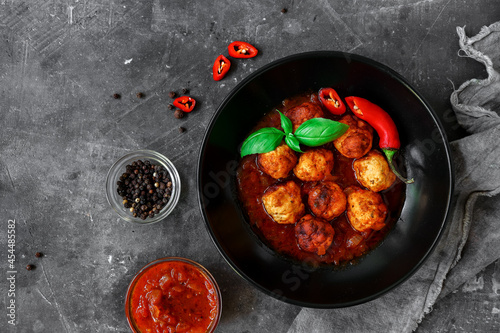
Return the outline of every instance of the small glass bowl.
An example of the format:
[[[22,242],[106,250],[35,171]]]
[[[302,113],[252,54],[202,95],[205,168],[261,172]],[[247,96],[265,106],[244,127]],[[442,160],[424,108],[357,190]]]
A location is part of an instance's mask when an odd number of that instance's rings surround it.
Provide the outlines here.
[[[150,150],[139,150],[130,153],[122,157],[112,165],[108,173],[106,181],[106,191],[107,199],[112,208],[116,211],[121,218],[127,221],[142,224],[150,224],[160,221],[170,214],[177,204],[180,196],[181,188],[181,182],[177,170],[171,161],[160,153]],[[168,171],[172,184],[172,192],[169,202],[164,206],[160,212],[153,217],[148,217],[144,220],[138,217],[133,216],[129,209],[124,207],[122,197],[117,192],[117,183],[121,175],[126,172],[126,166],[137,160],[149,160],[152,164],[161,165]]]
[[[217,303],[217,312],[216,316],[212,321],[206,332],[206,333],[210,333],[214,332],[219,323],[222,311],[222,301],[220,289],[215,279],[207,269],[200,264],[189,259],[178,257],[165,257],[151,262],[142,268],[134,277],[128,287],[125,302],[125,310],[126,316],[130,329],[135,333],[143,333],[136,326],[133,318],[132,317],[132,295],[139,280],[148,270],[159,264],[166,262],[181,262],[187,264],[202,274],[214,287],[218,302]]]

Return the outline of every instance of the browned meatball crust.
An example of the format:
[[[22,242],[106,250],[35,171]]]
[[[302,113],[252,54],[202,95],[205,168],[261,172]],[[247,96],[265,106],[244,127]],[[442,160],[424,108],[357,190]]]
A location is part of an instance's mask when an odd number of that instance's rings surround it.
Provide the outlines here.
[[[299,159],[298,163],[293,170],[295,175],[300,179],[304,181],[318,181],[323,180],[326,176],[331,174],[334,166],[334,160],[333,153],[329,150],[321,148],[309,150],[302,154]]]
[[[373,128],[365,122],[354,116],[350,115],[347,115],[338,121],[349,126],[348,130],[340,137],[333,141],[336,149],[343,155],[348,158],[359,158],[365,155],[372,148],[373,136]]]
[[[331,246],[335,232],[332,226],[328,223],[316,218],[308,214],[303,217],[295,226],[295,234],[298,245],[303,250],[307,252],[317,253],[319,255],[324,255],[327,249]]]
[[[262,171],[263,171],[272,177],[276,179],[282,178],[286,178],[297,163],[297,157],[294,151],[287,145],[283,143],[274,150],[267,153],[263,153],[258,155],[258,163]]]
[[[288,110],[284,113],[292,122],[294,131],[303,123],[308,120],[315,118],[319,118],[325,116],[320,106],[317,105],[310,102],[306,102]]]
[[[380,194],[367,190],[362,189],[356,186],[351,186],[345,189],[345,193],[347,194],[347,216],[352,227],[361,232],[367,231],[368,229],[379,230],[385,226],[385,222],[387,215],[387,208]]]
[[[309,193],[308,198],[308,203],[311,210],[315,216],[326,220],[330,220],[340,215],[346,210],[347,200],[342,188],[336,183],[329,181],[325,181],[314,186]]]
[[[271,186],[267,189],[262,197],[262,202],[267,213],[272,217],[274,221],[280,224],[294,224],[298,219],[304,215],[305,211],[305,206],[302,201],[300,187],[294,181],[288,181],[288,182]]]
[[[375,150],[371,150],[368,154],[361,158],[357,159],[353,162],[353,168],[355,172],[357,180],[366,188],[374,192],[378,192],[387,189],[393,184],[396,179],[396,175],[392,172],[386,159],[381,153]]]

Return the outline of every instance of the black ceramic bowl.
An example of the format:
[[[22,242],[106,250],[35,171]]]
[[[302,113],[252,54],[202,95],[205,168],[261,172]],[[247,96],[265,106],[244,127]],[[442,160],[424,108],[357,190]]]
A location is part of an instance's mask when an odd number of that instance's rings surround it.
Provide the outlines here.
[[[245,279],[267,294],[290,303],[307,307],[330,308],[351,306],[371,300],[390,290],[411,276],[429,255],[437,242],[446,220],[453,186],[452,167],[445,133],[436,115],[422,98],[399,74],[377,62],[357,55],[327,51],[300,54],[281,59],[267,65],[248,76],[223,101],[212,120],[205,136],[199,160],[198,186],[201,209],[212,239],[230,266]],[[415,183],[406,187],[406,198],[400,219],[381,244],[358,262],[343,269],[329,268],[313,269],[307,265],[293,262],[282,257],[263,244],[251,230],[237,198],[235,171],[239,160],[239,147],[260,118],[284,99],[311,90],[315,91],[332,85],[342,97],[353,95],[364,97],[381,106],[389,112],[398,128],[402,145],[400,154],[405,163],[408,176],[415,178]]]

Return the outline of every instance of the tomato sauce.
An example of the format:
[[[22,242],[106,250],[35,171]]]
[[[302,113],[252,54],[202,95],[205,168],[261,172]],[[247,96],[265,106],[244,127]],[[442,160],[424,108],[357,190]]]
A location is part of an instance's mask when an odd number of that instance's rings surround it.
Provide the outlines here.
[[[277,224],[266,212],[261,199],[264,192],[268,186],[281,182],[294,181],[301,187],[302,199],[306,207],[306,214],[312,214],[307,205],[307,194],[317,182],[304,182],[296,177],[291,172],[289,178],[277,180],[260,170],[257,161],[257,154],[246,156],[241,160],[237,172],[237,178],[239,198],[247,215],[249,223],[252,229],[267,246],[282,255],[296,261],[306,262],[313,265],[340,265],[348,263],[354,263],[356,258],[360,257],[378,245],[392,228],[399,217],[405,199],[405,185],[398,180],[387,190],[379,192],[387,206],[388,210],[386,225],[382,230],[374,231],[360,232],[351,227],[345,212],[336,218],[328,222],[333,226],[335,233],[333,243],[328,249],[325,255],[320,256],[315,253],[303,251],[298,245],[296,241],[294,224]],[[349,186],[354,185],[362,187],[357,181],[352,165],[353,159],[346,158],[337,151],[332,143],[328,143],[318,148],[324,148],[330,150],[334,153],[334,168],[332,172],[333,180],[343,189]],[[282,112],[290,108],[308,101],[321,105],[316,94],[307,94],[284,100],[283,106],[276,108]],[[273,127],[280,128],[280,121],[279,114],[273,111],[264,116],[252,131],[265,127]],[[326,117],[337,121],[342,116],[334,116],[323,108]],[[377,148],[378,139],[375,134],[373,148]],[[302,145],[303,150],[312,149]]]
[[[214,283],[198,268],[192,264],[181,261],[161,261],[145,270],[138,278],[131,290],[129,308],[131,326],[141,333],[162,333],[166,332],[173,333],[200,333],[211,332],[220,311],[220,300]]]

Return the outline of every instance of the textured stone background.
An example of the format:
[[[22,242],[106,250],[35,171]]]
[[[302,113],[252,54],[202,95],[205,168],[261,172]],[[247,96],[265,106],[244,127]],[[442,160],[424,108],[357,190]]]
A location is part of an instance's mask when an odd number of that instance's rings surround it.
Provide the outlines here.
[[[448,101],[453,88],[471,77],[485,77],[482,68],[472,60],[459,56],[455,27],[466,25],[469,35],[476,34],[482,26],[498,20],[500,9],[496,0],[357,0],[258,1],[152,0],[143,1],[93,0],[11,1],[1,0],[0,5],[0,188],[0,269],[7,274],[7,220],[16,220],[17,281],[16,286],[17,326],[7,325],[6,309],[0,318],[0,332],[128,332],[124,311],[125,291],[134,273],[149,261],[166,256],[182,256],[201,262],[213,273],[222,289],[224,310],[218,332],[286,332],[300,308],[277,301],[256,290],[234,273],[221,257],[208,236],[198,207],[195,180],[197,157],[204,132],[219,103],[236,84],[259,67],[287,55],[311,50],[339,50],[364,55],[386,64],[406,77],[425,97],[439,115],[451,141],[466,134],[457,126]],[[167,156],[177,166],[183,183],[180,201],[174,212],[163,223],[147,226],[135,226],[119,220],[106,201],[104,187],[106,173],[113,162],[127,152],[142,148],[153,149]],[[417,332],[480,331],[500,331],[499,266],[498,261],[455,293],[441,300],[419,328]],[[257,58],[234,62],[230,74],[222,81],[216,82],[211,79],[211,67],[218,54],[227,53],[227,45],[234,40],[247,40],[261,51]],[[187,88],[200,103],[193,112],[180,121],[166,107],[171,101],[167,92]],[[0,278],[2,309],[8,299],[6,279]],[[25,271],[26,264],[36,264],[36,270]],[[117,101],[110,96],[119,92],[123,97]],[[40,259],[33,256],[38,250],[46,255]],[[137,99],[136,92],[144,92],[145,98]],[[179,125],[188,130],[179,134]]]

